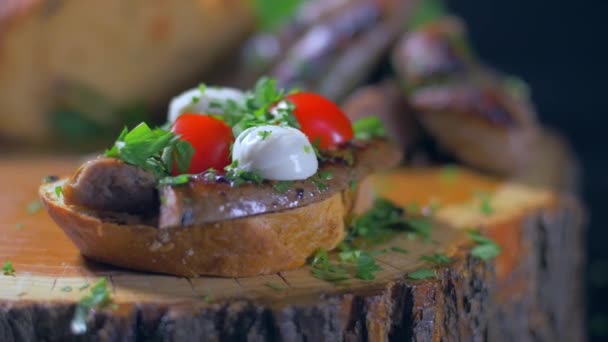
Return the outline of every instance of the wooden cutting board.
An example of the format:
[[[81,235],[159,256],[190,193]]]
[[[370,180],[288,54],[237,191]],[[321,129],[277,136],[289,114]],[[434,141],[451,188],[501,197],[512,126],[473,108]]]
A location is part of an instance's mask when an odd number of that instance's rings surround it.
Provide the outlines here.
[[[430,217],[433,227],[430,242],[425,242],[401,234],[379,248],[400,247],[409,253],[390,252],[377,257],[382,269],[373,281],[353,280],[339,286],[313,277],[308,267],[278,274],[244,278],[199,277],[193,279],[135,272],[84,260],[75,247],[38,204],[37,189],[45,175],[70,175],[80,162],[73,159],[14,158],[0,161],[0,175],[5,181],[0,190],[0,263],[11,260],[16,270],[15,276],[0,276],[0,340],[35,340],[43,336],[50,341],[74,338],[69,327],[75,304],[90,291],[88,286],[104,276],[109,281],[114,308],[97,311],[86,335],[91,338],[123,339],[276,339],[281,340],[404,339],[467,339],[516,340],[539,336],[547,339],[568,336],[575,339],[582,336],[581,256],[583,216],[577,201],[571,197],[485,176],[463,169],[401,169],[375,176],[371,182],[376,193],[404,206],[414,203],[421,207],[437,208]],[[471,242],[465,231],[471,228],[480,228],[502,246],[502,254],[490,263],[470,257]],[[420,257],[439,252],[452,256],[454,263],[436,269],[436,278],[417,281],[408,278],[408,274],[427,265]],[[481,210],[483,198],[488,199],[492,213]]]

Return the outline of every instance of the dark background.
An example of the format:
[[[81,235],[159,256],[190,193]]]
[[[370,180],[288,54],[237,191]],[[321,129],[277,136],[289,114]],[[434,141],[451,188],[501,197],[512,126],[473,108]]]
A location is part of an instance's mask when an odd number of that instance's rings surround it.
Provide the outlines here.
[[[552,0],[507,0],[499,1],[477,0],[452,0],[447,2],[451,10],[464,18],[469,28],[474,47],[482,59],[501,70],[521,77],[531,86],[533,98],[543,122],[561,131],[573,145],[584,167],[582,193],[589,213],[587,285],[588,324],[591,337],[595,340],[608,340],[608,230],[608,214],[604,202],[608,195],[608,162],[606,120],[608,97],[606,84],[608,76],[608,0],[567,1]]]

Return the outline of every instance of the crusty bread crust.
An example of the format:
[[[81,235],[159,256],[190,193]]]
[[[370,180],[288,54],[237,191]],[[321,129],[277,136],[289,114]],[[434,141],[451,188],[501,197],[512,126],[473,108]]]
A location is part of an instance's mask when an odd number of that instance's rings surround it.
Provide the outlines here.
[[[61,197],[57,197],[54,189],[64,181],[45,184],[40,187],[40,196],[50,215],[76,245],[84,256],[99,261],[127,268],[190,277],[202,275],[237,277],[267,274],[298,268],[305,264],[307,258],[319,249],[334,249],[345,237],[345,222],[354,207],[363,208],[365,204],[353,202],[354,193],[348,189],[329,198],[303,207],[238,219],[183,228],[161,229],[140,222],[133,224],[116,223],[116,220],[101,219],[98,215],[82,208],[66,205]]]

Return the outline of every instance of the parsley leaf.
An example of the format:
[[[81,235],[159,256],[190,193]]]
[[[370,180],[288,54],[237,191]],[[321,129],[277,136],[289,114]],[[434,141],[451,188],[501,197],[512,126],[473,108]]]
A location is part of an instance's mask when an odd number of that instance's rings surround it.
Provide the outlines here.
[[[191,174],[181,174],[183,175],[173,176],[168,176],[160,179],[158,182],[159,185],[169,185],[173,186],[178,185],[182,185],[188,183],[193,175]]]
[[[407,277],[410,279],[417,280],[421,280],[431,278],[435,278],[436,276],[435,272],[431,269],[426,268],[422,268],[412,272],[408,273]]]
[[[408,250],[405,249],[397,246],[393,246],[395,247],[391,247],[391,251],[400,253],[405,254],[409,253]]]
[[[417,3],[419,4],[413,9],[412,13],[409,18],[408,23],[408,28],[411,30],[417,29],[424,25],[439,19],[447,15],[448,14],[447,7],[444,0],[424,0]]]
[[[340,265],[337,265],[330,262],[328,254],[326,250],[321,249],[314,255],[311,261],[311,274],[316,278],[327,281],[332,282],[341,282],[349,279],[350,275],[348,269]]]
[[[26,209],[29,215],[30,213],[30,215],[34,214],[39,211],[42,207],[42,202],[39,200],[34,200],[29,203],[28,204]]]
[[[284,193],[288,191],[292,186],[294,182],[292,181],[277,181],[273,186],[273,187],[276,191],[280,193]]]
[[[72,287],[70,286],[65,286],[61,288],[60,291],[65,292],[72,292]]]
[[[82,298],[77,305],[74,314],[74,316],[71,322],[71,331],[75,334],[82,334],[86,332],[87,328],[87,321],[90,313],[93,309],[105,307],[111,303],[110,292],[107,286],[107,282],[105,278],[102,278],[92,286],[90,294]]]
[[[321,181],[314,178],[310,178],[311,182],[316,186],[319,191],[324,191],[328,189],[328,185],[322,182]]]
[[[492,206],[491,205],[490,196],[488,193],[484,192],[478,192],[476,195],[478,198],[480,202],[480,206],[479,208],[481,213],[485,215],[491,215],[494,211]]]
[[[262,131],[258,131],[258,136],[260,136],[262,140],[265,140],[271,135],[272,131],[264,130],[260,130]]]
[[[193,147],[186,141],[180,140],[178,136],[171,132],[160,128],[152,129],[145,123],[141,123],[130,131],[126,127],[122,132],[116,141],[113,147],[105,151],[105,156],[120,159],[129,164],[137,166],[152,173],[158,179],[168,175],[173,169],[173,163],[176,162],[178,171],[183,172],[189,168],[194,151]]]
[[[385,130],[383,125],[379,118],[375,116],[368,116],[370,117],[365,117],[358,120],[353,123],[353,128],[356,139],[367,140],[378,137],[385,137]]]
[[[430,255],[422,256],[420,259],[437,266],[442,266],[451,263],[451,258],[445,255],[440,253]]]
[[[59,197],[63,196],[63,187],[59,185],[54,188],[56,196],[59,198]]]
[[[11,261],[6,261],[3,266],[2,269],[3,275],[8,276],[15,276],[15,270]]]
[[[232,186],[237,187],[246,183],[254,183],[259,185],[263,183],[264,180],[260,173],[256,171],[248,171],[238,168],[238,163],[234,163],[226,168],[226,177],[232,184]]]
[[[333,179],[333,173],[330,171],[319,171],[317,175],[319,179],[325,180],[329,180]]]
[[[500,246],[490,239],[484,236],[477,230],[472,230],[468,232],[471,240],[476,243],[476,246],[471,250],[471,254],[473,257],[487,261],[493,259],[499,255],[501,251]]]
[[[284,287],[273,283],[268,282],[264,284],[267,287],[275,291],[282,291],[286,289]]]
[[[446,165],[441,169],[440,174],[440,178],[443,183],[450,184],[454,184],[456,181],[459,174],[460,170],[457,165]]]

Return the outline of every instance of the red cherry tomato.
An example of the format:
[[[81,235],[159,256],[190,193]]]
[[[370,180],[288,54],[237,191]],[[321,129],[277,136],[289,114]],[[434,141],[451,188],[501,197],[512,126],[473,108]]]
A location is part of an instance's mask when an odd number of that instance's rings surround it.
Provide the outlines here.
[[[352,139],[354,134],[351,122],[340,108],[336,104],[322,96],[311,92],[300,92],[287,96],[287,99],[293,103],[295,107],[294,114],[301,127],[301,131],[308,137],[311,142],[320,139],[319,147],[323,149],[334,147]]]
[[[223,170],[230,162],[230,146],[234,139],[231,128],[224,122],[211,116],[195,114],[183,114],[177,118],[171,131],[180,135],[182,140],[188,141],[192,145],[195,150],[188,173],[194,174],[203,172],[211,168],[218,170]],[[175,166],[173,170],[173,175],[179,174]]]

